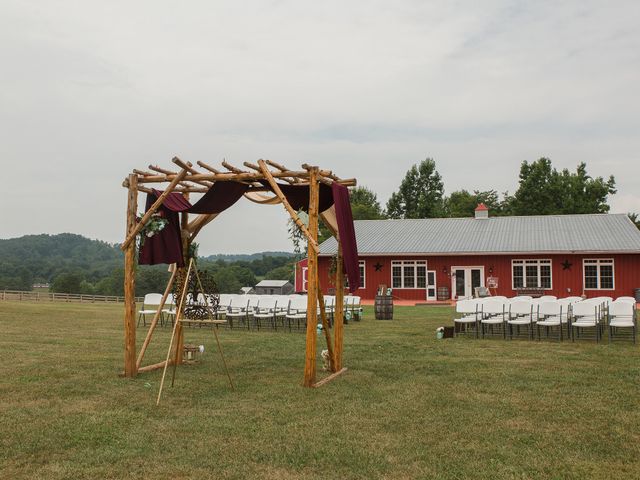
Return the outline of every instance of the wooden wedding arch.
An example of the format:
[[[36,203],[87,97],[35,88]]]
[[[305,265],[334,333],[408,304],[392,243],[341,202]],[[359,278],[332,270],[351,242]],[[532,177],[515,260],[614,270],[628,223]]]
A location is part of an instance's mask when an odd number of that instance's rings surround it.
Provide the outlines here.
[[[301,170],[291,170],[280,164],[269,160],[258,160],[257,164],[244,162],[245,169],[238,168],[223,160],[222,171],[200,161],[196,163],[202,170],[197,169],[189,162],[184,162],[178,158],[172,158],[178,171],[149,165],[149,171],[134,169],[123,182],[123,186],[128,189],[128,198],[126,220],[126,238],[121,247],[125,253],[124,272],[125,313],[124,318],[125,349],[124,376],[133,377],[140,373],[166,367],[171,360],[150,365],[142,366],[142,361],[161,311],[161,305],[150,327],[140,351],[136,351],[136,314],[135,291],[136,239],[147,222],[161,207],[170,195],[180,194],[188,201],[191,193],[208,193],[217,182],[235,182],[245,185],[244,197],[258,204],[282,204],[308,241],[308,285],[306,343],[303,385],[307,387],[318,386],[345,371],[342,364],[344,311],[343,306],[344,285],[343,246],[340,237],[340,229],[335,206],[320,212],[320,191],[322,184],[331,187],[335,183],[344,187],[356,186],[356,179],[341,179],[330,171],[304,164]],[[323,308],[319,309],[329,353],[331,375],[316,384],[316,351],[318,303],[322,298],[318,277],[318,254],[319,250],[317,234],[319,221],[323,222],[338,241],[337,267],[335,276],[336,296],[336,307],[332,340]],[[191,219],[188,212],[182,211],[180,219],[182,250],[186,256],[190,246],[202,228],[216,218],[219,213],[198,214]],[[287,186],[304,187],[308,188],[308,227],[303,223],[283,192]],[[157,199],[149,206],[141,219],[137,220],[138,192],[157,195]],[[181,365],[184,341],[182,325],[177,325],[174,362]],[[163,304],[170,291],[169,284],[163,296]],[[185,269],[187,262],[185,258],[184,266],[177,267],[178,272]],[[155,186],[165,187],[163,191],[151,187]]]

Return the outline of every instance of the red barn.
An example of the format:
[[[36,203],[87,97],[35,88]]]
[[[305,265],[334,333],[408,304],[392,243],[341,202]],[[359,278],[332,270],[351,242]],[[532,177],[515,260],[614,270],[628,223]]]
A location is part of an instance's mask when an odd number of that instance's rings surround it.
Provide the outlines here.
[[[455,298],[472,295],[475,287],[488,286],[494,295],[514,296],[525,289],[535,289],[542,293],[563,297],[572,295],[601,296],[633,296],[635,288],[640,288],[640,232],[626,214],[603,214],[495,217],[489,217],[486,207],[480,205],[474,218],[452,218],[354,221],[361,268],[361,288],[355,293],[366,299],[373,299],[380,284],[392,287],[395,298],[420,302],[435,300],[439,297]],[[326,293],[333,285],[330,278],[331,258],[336,253],[337,242],[332,238],[321,244],[319,265],[321,286]]]

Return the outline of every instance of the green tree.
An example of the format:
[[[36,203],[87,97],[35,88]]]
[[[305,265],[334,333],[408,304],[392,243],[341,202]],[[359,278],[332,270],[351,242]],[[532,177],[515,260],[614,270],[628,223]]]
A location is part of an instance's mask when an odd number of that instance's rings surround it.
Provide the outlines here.
[[[564,213],[605,213],[609,212],[610,208],[607,202],[608,195],[612,195],[616,193],[615,180],[611,175],[607,181],[601,177],[593,178],[588,175],[586,171],[586,163],[580,163],[577,168],[575,173],[570,173],[566,168],[562,172],[563,185],[565,190],[564,203]]]
[[[391,218],[430,218],[442,216],[444,212],[443,198],[444,188],[441,176],[436,169],[436,165],[433,159],[428,158],[416,165],[412,166],[403,179],[398,190],[391,195],[386,208],[387,215]]]
[[[517,215],[577,214],[594,213],[605,213],[609,211],[609,206],[607,202],[608,195],[616,193],[614,176],[610,176],[608,180],[598,177],[594,179],[586,173],[586,163],[580,163],[574,174],[565,168],[561,173],[552,167],[551,160],[545,158],[541,158],[531,163],[524,161],[521,166],[518,189],[512,198],[510,204],[512,214]]]
[[[79,286],[80,288],[79,293],[89,295],[94,295],[96,294],[96,290],[93,284],[92,284],[86,280],[82,280]]]
[[[270,271],[265,274],[265,279],[274,280],[285,280],[289,281],[293,283],[294,279],[294,264],[286,265],[274,269]]]
[[[354,221],[355,220],[375,220],[384,218],[384,213],[375,193],[366,187],[361,186],[350,189],[350,202]]]
[[[94,289],[96,295],[116,295],[117,291],[113,277],[109,276],[110,277],[105,277],[100,280],[95,284]]]
[[[57,293],[81,293],[81,284],[84,279],[82,274],[78,272],[68,272],[59,274],[54,280],[51,286],[50,291]]]
[[[473,217],[476,207],[481,203],[485,204],[489,209],[491,216],[497,216],[502,214],[504,208],[503,201],[501,201],[496,190],[482,191],[475,190],[472,194],[466,190],[454,191],[449,196],[444,199],[444,208],[447,217]]]
[[[217,272],[214,277],[220,293],[239,293],[240,289],[243,285],[234,274],[234,272],[230,269],[225,268]],[[251,284],[252,287],[255,284]]]
[[[639,213],[629,213],[627,214],[631,221],[635,224],[638,229],[640,229],[640,218],[638,214]]]
[[[148,293],[163,293],[169,280],[170,274],[165,265],[159,265],[157,266],[138,266],[136,274],[136,295],[142,296]]]

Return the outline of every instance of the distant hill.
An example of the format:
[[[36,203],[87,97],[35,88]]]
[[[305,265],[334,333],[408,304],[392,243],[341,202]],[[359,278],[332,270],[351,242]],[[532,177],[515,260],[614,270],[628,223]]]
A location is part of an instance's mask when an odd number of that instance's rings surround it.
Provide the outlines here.
[[[31,235],[10,239],[0,239],[0,289],[31,290],[33,283],[48,283],[57,291],[67,291],[71,293],[122,294],[123,254],[118,245],[91,239],[75,234],[66,233],[54,235]],[[255,284],[255,276],[262,276],[275,270],[274,274],[282,275],[282,266],[293,264],[294,254],[286,252],[261,252],[253,254],[233,255],[218,254],[200,258],[199,266],[214,272],[221,291],[234,293],[241,286]],[[164,290],[168,276],[166,265],[152,266],[139,266],[137,270],[136,292],[140,295]]]
[[[43,234],[39,235],[31,235],[10,239],[0,239],[0,288],[13,288],[29,290],[34,282],[50,283],[59,274],[78,270],[82,271],[88,280],[95,280],[110,275],[115,267],[122,264],[123,255],[118,246],[96,240],[91,240],[80,235],[68,233],[54,235]]]
[[[203,258],[208,261],[223,261],[228,262],[245,261],[250,262],[256,260],[260,260],[267,256],[272,257],[279,257],[292,258],[296,255],[290,252],[278,251],[266,251],[264,252],[249,254],[217,254],[208,256]]]

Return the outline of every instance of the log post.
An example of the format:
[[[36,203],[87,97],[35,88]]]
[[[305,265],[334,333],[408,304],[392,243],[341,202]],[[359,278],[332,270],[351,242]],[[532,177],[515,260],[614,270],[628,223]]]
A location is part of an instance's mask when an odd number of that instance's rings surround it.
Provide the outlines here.
[[[125,334],[125,359],[124,372],[126,377],[135,377],[137,373],[136,360],[136,318],[135,281],[136,245],[135,241],[129,243],[125,251],[124,284],[125,306],[124,328]],[[136,227],[137,199],[137,175],[131,174],[128,179],[128,197],[126,231],[128,236],[132,234]]]
[[[334,339],[335,371],[340,371],[342,368],[343,338],[344,300],[344,280],[343,267],[342,248],[340,240],[338,238],[338,250],[336,262],[336,273],[335,284],[336,290],[335,303],[334,328]]]
[[[308,292],[307,315],[306,346],[304,376],[304,387],[311,387],[315,384],[316,370],[317,311],[318,305],[318,254],[317,247],[313,248],[317,243],[318,230],[319,200],[318,168],[314,167],[309,170],[310,193],[309,206],[309,224],[308,231],[311,236],[308,247]]]

